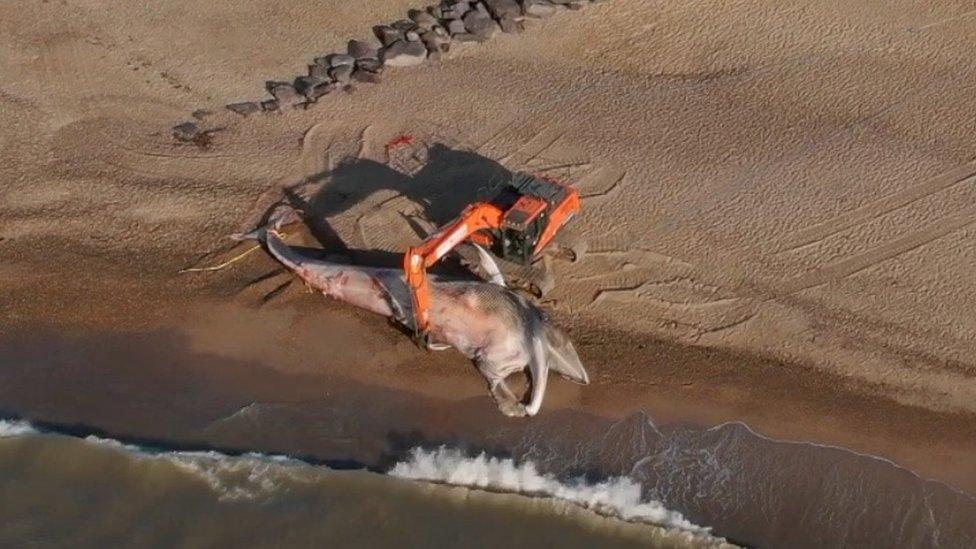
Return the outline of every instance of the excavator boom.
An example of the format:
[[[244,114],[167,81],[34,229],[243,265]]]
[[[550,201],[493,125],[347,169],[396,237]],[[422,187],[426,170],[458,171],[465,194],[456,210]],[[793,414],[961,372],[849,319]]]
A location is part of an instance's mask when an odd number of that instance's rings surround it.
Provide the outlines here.
[[[484,235],[478,235],[479,231],[497,228],[504,212],[491,203],[477,203],[468,206],[459,217],[430,236],[418,246],[409,248],[403,260],[407,283],[412,292],[416,328],[419,333],[426,331],[429,320],[430,292],[427,276],[427,269],[432,266],[460,244],[469,239],[485,241]]]

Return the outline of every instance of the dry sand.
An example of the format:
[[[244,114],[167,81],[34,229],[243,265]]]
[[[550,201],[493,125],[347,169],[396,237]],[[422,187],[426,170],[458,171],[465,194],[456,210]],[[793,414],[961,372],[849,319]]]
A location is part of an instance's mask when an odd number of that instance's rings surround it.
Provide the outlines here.
[[[820,441],[884,455],[917,470],[976,491],[976,282],[976,171],[973,43],[976,25],[972,2],[660,2],[616,0],[529,24],[526,33],[455,49],[442,63],[388,72],[383,83],[326,98],[312,110],[239,118],[221,109],[226,102],[261,98],[263,80],[295,77],[314,56],[343,49],[346,39],[368,35],[371,25],[402,17],[413,4],[397,1],[372,2],[370,11],[340,1],[123,3],[108,9],[100,2],[69,0],[0,7],[0,330],[42,323],[132,332],[184,324],[192,344],[215,354],[246,354],[299,372],[333,372],[444,398],[484,394],[482,383],[459,356],[422,354],[382,321],[306,294],[261,253],[218,275],[175,275],[180,268],[231,257],[224,236],[252,224],[281,187],[323,188],[309,206],[325,245],[394,251],[413,238],[402,218],[428,199],[427,216],[441,221],[499,168],[546,171],[577,183],[587,198],[575,228],[590,244],[583,262],[553,264],[558,283],[547,306],[572,330],[595,381],[583,390],[555,383],[548,407],[573,406],[613,415],[644,407],[660,417],[711,422],[739,418],[772,435]],[[390,170],[383,144],[405,131],[437,144],[427,168],[411,176]],[[220,127],[208,149],[174,143],[168,129],[198,109],[210,109],[205,123]],[[342,335],[317,341],[319,331]]]

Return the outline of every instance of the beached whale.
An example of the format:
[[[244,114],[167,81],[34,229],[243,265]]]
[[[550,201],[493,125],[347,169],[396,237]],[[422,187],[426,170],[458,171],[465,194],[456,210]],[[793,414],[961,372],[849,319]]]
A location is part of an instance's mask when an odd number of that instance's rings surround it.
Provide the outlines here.
[[[550,321],[545,313],[522,296],[497,283],[465,280],[448,280],[431,274],[430,283],[432,298],[429,323],[431,348],[451,346],[473,361],[488,383],[490,393],[503,413],[509,416],[532,416],[538,412],[543,402],[549,369],[574,382],[588,385],[588,375],[567,335]],[[286,244],[275,230],[261,230],[247,235],[263,241],[271,255],[301,278],[309,287],[333,298],[393,319],[409,330],[413,330],[412,300],[402,270],[340,263],[309,257]],[[516,396],[506,382],[507,376],[527,369],[531,388],[527,404]],[[483,256],[483,260],[493,263],[489,256]]]

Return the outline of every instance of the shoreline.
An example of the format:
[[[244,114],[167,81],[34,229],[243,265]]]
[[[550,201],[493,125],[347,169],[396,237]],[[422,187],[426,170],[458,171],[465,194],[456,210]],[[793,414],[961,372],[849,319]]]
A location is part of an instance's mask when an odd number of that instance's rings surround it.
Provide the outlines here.
[[[290,287],[275,304],[256,309],[233,299],[208,297],[199,292],[178,301],[156,294],[152,304],[130,299],[73,305],[74,322],[63,308],[56,325],[42,323],[43,316],[5,321],[0,346],[9,355],[13,347],[36,359],[51,355],[50,344],[59,338],[89,352],[107,346],[101,353],[115,361],[123,360],[126,352],[142,357],[149,349],[139,349],[140,337],[149,343],[159,333],[204,359],[203,363],[182,368],[206,377],[217,400],[232,393],[254,391],[275,403],[328,398],[328,380],[335,377],[437,401],[473,400],[481,414],[499,415],[472,366],[456,352],[432,353],[421,351],[380,318]],[[863,391],[858,385],[812,369],[713,349],[686,347],[632,334],[573,330],[569,332],[592,376],[591,385],[580,387],[558,380],[551,384],[541,415],[575,410],[615,420],[643,410],[659,425],[683,424],[709,427],[740,421],[765,438],[833,446],[889,460],[922,476],[976,494],[976,472],[968,459],[976,450],[976,418],[910,407]],[[105,405],[83,400],[72,406],[55,399],[32,380],[0,392],[0,409],[34,419],[63,421],[83,417]],[[256,361],[279,376],[308,378],[312,383],[275,382],[271,393],[255,387],[256,375],[240,369],[227,370],[217,365],[222,362]],[[183,373],[168,373],[157,367],[151,383],[184,383]],[[99,377],[90,394],[115,384],[109,377]],[[138,437],[147,426],[131,423],[123,431]],[[340,352],[329,344],[338,340],[358,342]],[[201,419],[190,412],[175,423],[190,424]],[[57,382],[58,369],[49,367],[50,381]],[[114,346],[131,339],[128,350]],[[85,365],[73,364],[69,377]],[[138,374],[126,383],[143,383]],[[4,369],[21,369],[8,361]],[[333,338],[322,329],[329,325]],[[150,388],[135,387],[137,394]]]
[[[896,453],[885,455],[881,447],[894,438],[889,432],[870,438],[852,420],[822,436],[806,428],[824,416],[805,416],[801,405],[795,421],[778,425],[691,394],[679,410],[665,396],[672,386],[624,396],[613,410],[596,404],[619,389],[597,383],[597,394],[584,398],[586,388],[557,382],[541,413],[530,420],[507,418],[497,412],[475,372],[460,357],[416,351],[421,360],[343,362],[295,345],[317,335],[322,340],[322,325],[338,328],[377,324],[345,306],[320,307],[304,293],[286,306],[246,312],[232,308],[238,316],[258,315],[266,333],[240,329],[255,320],[241,317],[237,324],[213,322],[214,317],[184,315],[181,329],[93,331],[32,327],[30,334],[5,332],[0,344],[6,358],[0,365],[6,384],[0,388],[0,413],[16,415],[46,428],[83,437],[90,435],[163,450],[282,455],[335,468],[387,472],[415,449],[455,448],[461,455],[512,458],[528,471],[537,471],[572,484],[576,478],[598,483],[617,476],[631,478],[641,493],[735,543],[797,545],[826,534],[832,540],[862,532],[874,539],[901,539],[897,524],[912,524],[913,540],[943,528],[965,538],[973,533],[965,518],[976,509],[976,499],[964,484],[966,477],[946,478],[955,471],[967,472],[968,456],[938,454],[930,441],[903,432]],[[391,341],[380,333],[386,326],[371,331],[372,341],[357,341],[360,350],[375,358]],[[249,340],[279,360],[256,359],[240,342]],[[763,401],[761,410],[791,405],[788,400]],[[712,422],[730,409],[738,421]],[[935,513],[939,523],[926,526],[925,513]],[[226,330],[223,341],[214,337],[213,326]],[[825,530],[825,517],[843,517]],[[913,456],[925,458],[918,467],[906,462]],[[458,468],[443,474],[467,474]],[[403,350],[385,357],[412,354]]]

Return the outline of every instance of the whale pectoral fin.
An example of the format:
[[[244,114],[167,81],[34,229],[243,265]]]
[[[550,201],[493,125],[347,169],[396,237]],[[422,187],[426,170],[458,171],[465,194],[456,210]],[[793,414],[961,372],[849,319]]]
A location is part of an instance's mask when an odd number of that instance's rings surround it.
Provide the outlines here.
[[[492,255],[485,250],[482,246],[470,241],[470,245],[474,247],[478,254],[480,266],[488,278],[489,281],[501,287],[506,287],[505,281],[500,269]]]
[[[532,334],[527,342],[530,349],[530,360],[527,366],[529,373],[531,388],[529,403],[526,407],[526,415],[535,416],[541,408],[546,390],[550,363],[544,336],[543,334]]]
[[[507,416],[512,417],[523,417],[528,415],[526,408],[514,394],[503,379],[489,381],[490,391],[500,411]]]
[[[547,322],[544,329],[546,350],[549,360],[549,368],[564,378],[572,382],[583,385],[589,384],[589,377],[577,354],[572,343],[566,335],[558,328]]]
[[[511,417],[523,417],[527,415],[526,409],[520,400],[509,387],[503,377],[496,373],[498,369],[482,361],[476,361],[476,365],[488,383],[489,391],[500,411],[505,415]]]

